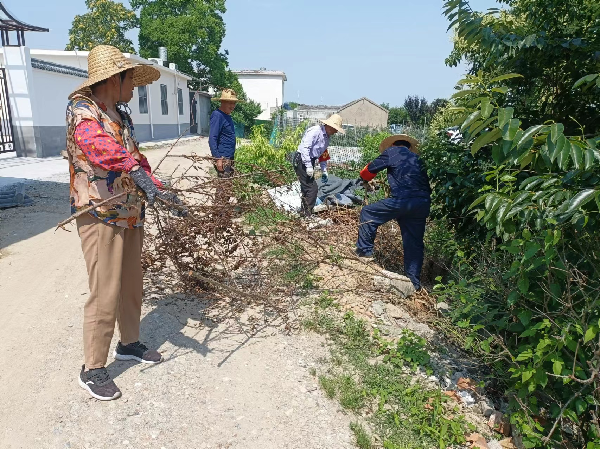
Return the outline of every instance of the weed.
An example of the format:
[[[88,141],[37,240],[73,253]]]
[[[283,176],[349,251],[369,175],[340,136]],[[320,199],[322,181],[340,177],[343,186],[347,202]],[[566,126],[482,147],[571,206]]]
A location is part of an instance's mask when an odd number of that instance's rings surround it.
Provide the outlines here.
[[[319,383],[325,392],[327,396],[331,399],[335,398],[337,390],[337,385],[335,379],[327,377],[323,375],[319,377]]]
[[[364,412],[369,404],[378,403],[377,410],[368,421],[373,434],[377,435],[385,448],[392,449],[435,447],[443,448],[464,443],[464,435],[470,428],[453,402],[439,390],[429,390],[401,370],[405,363],[412,367],[427,366],[429,361],[425,340],[410,332],[405,332],[397,343],[385,340],[377,334],[371,335],[364,321],[358,319],[350,312],[341,317],[332,313],[330,308],[325,312],[317,302],[310,321],[312,329],[330,336],[333,342],[330,363],[334,374],[319,377],[319,382],[328,397],[338,399],[342,407],[355,413]],[[371,439],[363,428],[354,423],[352,428],[359,447],[372,447]],[[372,360],[382,353],[386,355],[383,362],[373,364]]]
[[[350,423],[350,427],[355,436],[357,446],[361,449],[372,449],[372,444],[370,437],[362,425],[358,423]]]
[[[414,372],[420,367],[425,367],[429,375],[431,370],[430,363],[430,356],[426,348],[426,340],[418,336],[408,329],[403,329],[402,334],[395,346],[390,342],[380,337],[378,332],[375,333],[375,338],[379,344],[378,353],[384,355],[384,361],[401,368],[406,364],[411,367]]]
[[[313,367],[312,366],[309,370],[309,374],[315,378],[317,373],[315,368]]]
[[[271,208],[259,207],[246,215],[246,222],[257,230],[262,227],[271,227],[280,222],[290,221],[290,217],[284,213]]]
[[[317,305],[322,309],[326,309],[330,307],[333,307],[338,308],[339,304],[336,303],[334,298],[330,295],[328,291],[324,291],[319,297],[317,301]]]
[[[340,377],[338,380],[338,386],[340,398],[340,403],[343,408],[356,411],[362,408],[365,403],[365,392],[360,388],[352,377],[346,375]]]

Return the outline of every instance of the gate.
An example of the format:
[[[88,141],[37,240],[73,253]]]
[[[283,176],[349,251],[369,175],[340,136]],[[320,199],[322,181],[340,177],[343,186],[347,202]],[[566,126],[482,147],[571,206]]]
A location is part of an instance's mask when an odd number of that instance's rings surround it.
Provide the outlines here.
[[[189,92],[190,102],[189,101],[190,107],[190,134],[198,134],[197,108],[197,102],[195,92]]]
[[[15,151],[14,139],[12,121],[12,117],[8,92],[6,74],[6,68],[0,68],[0,154]]]

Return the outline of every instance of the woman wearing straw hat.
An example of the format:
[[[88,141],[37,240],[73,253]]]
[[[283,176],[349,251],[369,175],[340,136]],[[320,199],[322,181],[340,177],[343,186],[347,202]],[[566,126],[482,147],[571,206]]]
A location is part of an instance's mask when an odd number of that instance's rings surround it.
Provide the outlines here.
[[[175,195],[161,190],[163,186],[152,174],[147,160],[139,151],[126,103],[132,99],[134,87],[146,85],[159,79],[161,73],[150,65],[135,65],[115,47],[100,45],[90,51],[88,59],[88,79],[71,95],[67,110],[67,148],[71,178],[70,185],[70,200],[73,213],[104,203],[76,219],[89,277],[90,295],[85,305],[83,330],[85,363],[80,371],[79,384],[94,397],[101,400],[109,400],[119,398],[122,394],[110,377],[105,367],[116,320],[119,325],[120,339],[114,354],[118,360],[136,360],[143,363],[158,363],[163,360],[159,352],[149,349],[139,341],[143,280],[141,261],[145,199],[151,206],[157,197],[166,203],[180,204]]]
[[[419,142],[410,136],[402,134],[386,138],[380,145],[381,155],[363,169],[360,174],[363,181],[369,182],[382,170],[387,169],[387,176],[391,191],[391,197],[364,207],[361,212],[356,254],[360,257],[372,258],[375,240],[378,227],[392,220],[396,220],[400,227],[403,241],[405,274],[410,279],[417,290],[421,288],[420,277],[424,254],[424,236],[426,220],[430,212],[430,198],[431,190],[427,174],[418,155]]]
[[[318,191],[318,187],[314,177],[314,170],[316,162],[319,161],[322,172],[322,181],[326,183],[328,178],[327,171],[327,161],[329,158],[327,151],[329,144],[330,137],[338,132],[344,134],[345,132],[342,126],[342,117],[338,114],[333,114],[332,116],[318,124],[307,129],[295,154],[293,160],[293,166],[300,182],[302,199],[300,215],[307,218],[311,217],[316,202]]]

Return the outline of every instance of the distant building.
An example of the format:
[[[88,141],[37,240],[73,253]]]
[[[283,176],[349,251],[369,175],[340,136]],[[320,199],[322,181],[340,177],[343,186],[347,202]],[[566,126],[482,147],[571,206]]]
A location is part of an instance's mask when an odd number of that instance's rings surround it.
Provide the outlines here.
[[[341,115],[343,119],[343,123],[348,125],[361,126],[376,128],[386,128],[387,126],[389,111],[366,97],[362,97],[343,106],[338,109],[337,113]]]
[[[339,110],[339,106],[311,105],[300,104],[294,109],[285,112],[289,120],[301,122],[308,119],[310,122],[314,122],[326,119]]]
[[[243,70],[233,71],[237,76],[248,98],[259,103],[262,108],[262,113],[256,118],[259,120],[270,120],[272,113],[278,108],[282,108],[284,101],[284,84],[287,79],[286,75],[283,71],[267,70],[263,68],[257,70]]]

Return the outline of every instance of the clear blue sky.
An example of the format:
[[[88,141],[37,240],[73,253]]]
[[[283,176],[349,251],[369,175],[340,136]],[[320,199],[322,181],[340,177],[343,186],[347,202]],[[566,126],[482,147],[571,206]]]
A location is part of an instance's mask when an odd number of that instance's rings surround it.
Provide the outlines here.
[[[442,13],[442,0],[285,0],[226,0],[227,12],[224,17],[227,32],[222,46],[230,52],[229,61],[232,69],[257,69],[261,67],[285,71],[288,78],[286,85],[286,101],[298,101],[303,103],[340,105],[365,95],[378,103],[402,104],[407,95],[420,95],[430,100],[451,95],[455,83],[465,71],[465,67],[449,68],[444,65],[444,60],[451,50],[451,35],[445,31],[448,24]],[[68,40],[68,33],[73,17],[86,11],[84,0],[4,0],[4,4],[17,18],[34,25],[50,28],[51,33],[27,33],[26,38],[30,48],[63,49]],[[495,0],[471,0],[472,7],[479,10],[498,6]],[[136,33],[132,33],[133,40],[137,44]]]

